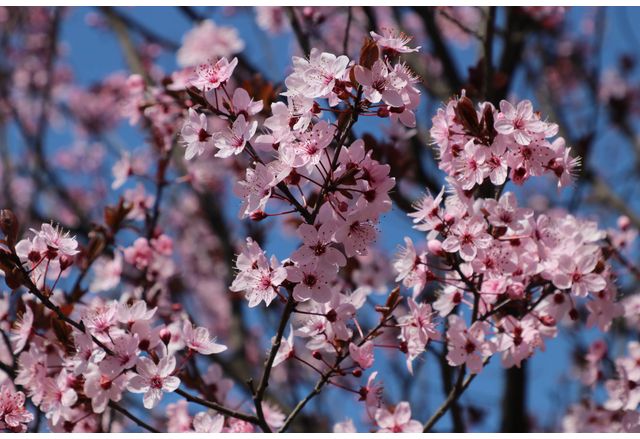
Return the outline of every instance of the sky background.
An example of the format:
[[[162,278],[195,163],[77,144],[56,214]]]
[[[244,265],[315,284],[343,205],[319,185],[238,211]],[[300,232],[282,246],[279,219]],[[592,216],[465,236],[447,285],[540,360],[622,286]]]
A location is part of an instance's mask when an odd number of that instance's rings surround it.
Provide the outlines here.
[[[67,44],[66,59],[71,66],[77,82],[88,86],[114,72],[125,71],[126,67],[119,44],[111,33],[87,25],[87,20],[96,11],[90,8],[74,8],[67,11],[69,15],[62,28],[62,38]],[[575,400],[573,393],[574,386],[558,381],[571,375],[569,357],[573,341],[569,336],[563,335],[548,342],[546,352],[536,354],[529,365],[528,409],[545,426],[557,419],[558,402]],[[284,76],[296,43],[288,32],[280,36],[265,38],[265,34],[255,25],[253,12],[249,9],[239,9],[231,16],[222,9],[200,8],[217,23],[236,26],[246,44],[244,53],[254,64],[259,65],[270,79],[281,80]],[[640,19],[640,11],[633,8],[611,8],[607,14],[608,22],[603,43],[609,50],[605,51],[602,63],[605,67],[613,63],[621,51],[637,51],[640,32],[634,24]],[[488,416],[482,430],[495,430],[500,420],[496,417],[501,399],[503,370],[496,356],[462,399],[487,409]],[[179,44],[184,33],[192,27],[191,22],[175,8],[137,7],[118,9],[123,13],[135,19]],[[392,254],[407,234],[416,241],[424,235],[413,233],[404,213],[395,208],[383,220],[380,226],[381,236],[378,244]],[[419,361],[428,361],[421,376],[426,381],[431,394],[429,407],[414,407],[416,417],[422,420],[438,406],[442,399],[439,381],[440,371],[432,356],[425,354]],[[326,397],[332,400],[332,410],[353,418],[358,423],[362,405],[355,403],[355,396],[331,390]],[[605,164],[612,174],[628,152],[621,148],[616,149],[598,148],[592,159]],[[296,241],[291,239],[271,240],[266,247],[267,253],[275,253],[281,260],[295,247]],[[472,45],[465,49],[454,51],[460,72],[466,72],[466,68],[476,62],[476,47]],[[135,131],[124,124],[118,130],[119,138],[132,149],[143,145],[143,138]],[[51,133],[49,145],[53,148],[67,147],[71,140],[69,133]],[[168,73],[177,68],[173,54],[168,53],[159,57],[159,62]],[[387,385],[385,391],[389,401],[397,403],[404,391]],[[578,29],[586,12],[578,7],[568,13]],[[615,145],[620,140],[615,133],[603,129],[605,133],[599,141]],[[423,110],[418,116],[427,129],[432,113]],[[227,214],[229,218],[235,218],[238,204],[230,202]],[[451,424],[448,417],[438,424],[438,429],[447,429]],[[417,382],[411,392],[422,392],[424,388],[422,383]],[[589,340],[598,334],[592,331],[582,337]],[[516,87],[516,93],[523,89],[524,83],[520,77],[520,85]],[[550,185],[542,183],[544,189],[547,193]],[[350,412],[349,406],[357,408],[357,412]],[[534,98],[523,93],[520,98]],[[629,196],[634,196],[633,187],[628,192]],[[402,357],[394,355],[395,362]],[[376,353],[377,358],[385,357]]]

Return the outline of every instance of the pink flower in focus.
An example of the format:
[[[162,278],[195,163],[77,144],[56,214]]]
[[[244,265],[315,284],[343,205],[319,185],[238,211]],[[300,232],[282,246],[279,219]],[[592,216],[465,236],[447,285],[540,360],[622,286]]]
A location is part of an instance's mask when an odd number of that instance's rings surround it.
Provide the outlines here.
[[[232,127],[220,135],[215,138],[215,146],[219,150],[214,156],[224,158],[239,154],[243,151],[247,142],[249,142],[254,135],[258,125],[257,121],[248,122],[245,118],[241,113],[233,123]]]
[[[213,136],[207,129],[208,124],[206,115],[197,113],[193,108],[189,108],[188,116],[183,125],[180,133],[183,143],[186,148],[185,155],[185,160],[190,160],[196,156],[200,156],[205,152],[212,149],[214,145],[214,140]]]
[[[449,253],[458,252],[463,260],[469,262],[475,259],[477,255],[478,249],[483,249],[488,248],[492,240],[491,236],[486,231],[486,224],[483,218],[472,217],[458,222],[451,228],[451,234],[442,242],[442,249]]]
[[[524,100],[519,102],[515,108],[509,101],[501,100],[500,105],[501,114],[496,120],[494,125],[497,132],[506,135],[513,135],[516,142],[521,145],[529,145],[533,139],[534,136],[545,131],[546,125],[544,122],[540,121],[539,117],[534,114],[532,105],[529,100]]]
[[[144,393],[143,404],[145,408],[151,409],[157,405],[162,398],[163,392],[173,392],[180,386],[180,378],[171,375],[176,367],[176,359],[172,356],[164,356],[157,365],[148,357],[140,357],[137,364],[137,373],[134,373],[127,387],[128,390],[135,393]]]
[[[557,272],[553,277],[553,282],[556,287],[562,289],[567,289],[571,288],[571,292],[580,297],[585,297],[589,292],[593,293],[601,291],[606,287],[606,280],[600,275],[593,272],[598,262],[598,255],[593,253],[583,252],[582,254],[566,255],[562,255],[559,260]]]
[[[294,288],[293,293],[295,300],[302,301],[312,299],[317,302],[324,303],[329,302],[332,297],[332,292],[329,283],[335,276],[335,270],[323,263],[317,262],[298,266],[287,267],[287,276],[288,280],[297,284]]]
[[[449,328],[447,331],[447,347],[448,351],[447,358],[449,364],[453,366],[458,366],[465,364],[471,373],[476,374],[480,373],[483,367],[483,359],[492,355],[492,346],[489,342],[485,341],[485,336],[489,326],[486,322],[476,321],[471,327],[467,329],[465,321],[459,316],[452,314],[449,318]]]
[[[205,92],[211,90],[219,88],[220,86],[228,81],[232,75],[234,70],[238,63],[238,59],[234,57],[230,63],[227,58],[223,57],[213,64],[212,62],[201,64],[195,69],[195,74],[191,81],[191,85]]]
[[[411,409],[408,402],[403,401],[398,404],[391,410],[387,408],[381,408],[376,411],[375,416],[376,423],[380,428],[379,433],[422,433],[422,423],[416,420],[411,419]]]
[[[0,389],[0,430],[8,430],[12,432],[26,432],[27,428],[27,424],[33,420],[33,415],[24,408],[25,398],[24,393],[20,391],[16,392],[7,385],[3,385]]]
[[[361,347],[353,343],[349,343],[349,352],[353,361],[357,363],[362,369],[368,369],[373,365],[374,361],[374,345],[372,341],[367,341]]]

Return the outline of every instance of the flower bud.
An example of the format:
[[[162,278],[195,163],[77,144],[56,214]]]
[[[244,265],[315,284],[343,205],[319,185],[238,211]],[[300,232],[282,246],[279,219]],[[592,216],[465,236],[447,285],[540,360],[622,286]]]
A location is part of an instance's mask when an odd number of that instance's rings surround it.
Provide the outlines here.
[[[355,377],[361,377],[362,375],[362,370],[359,368],[357,368],[352,371],[352,375]]]
[[[574,308],[572,308],[569,312],[569,317],[574,321],[578,320],[579,315],[577,310]]]
[[[379,107],[377,111],[377,115],[378,117],[385,118],[389,116],[390,112],[388,108],[386,107]]]
[[[319,360],[323,359],[322,358],[322,354],[318,351],[313,351],[312,355],[314,359]]]
[[[434,255],[439,256],[443,255],[442,245],[441,241],[440,241],[436,239],[432,239],[428,241],[427,246],[429,253],[433,254]]]
[[[72,266],[74,262],[74,258],[70,256],[66,255],[62,255],[60,258],[60,267],[61,271],[65,271],[68,268]]]
[[[249,216],[251,220],[256,221],[260,221],[264,220],[267,216],[267,215],[264,211],[260,210],[258,210],[253,212],[249,215]]]
[[[546,316],[541,316],[539,319],[541,323],[545,326],[551,327],[556,325],[556,319],[549,315],[544,315]]]
[[[166,328],[162,328],[159,333],[160,338],[162,342],[166,345],[170,343],[172,336],[171,332]]]
[[[618,227],[622,230],[625,231],[630,227],[631,223],[630,219],[627,215],[623,215],[618,218],[617,223]]]

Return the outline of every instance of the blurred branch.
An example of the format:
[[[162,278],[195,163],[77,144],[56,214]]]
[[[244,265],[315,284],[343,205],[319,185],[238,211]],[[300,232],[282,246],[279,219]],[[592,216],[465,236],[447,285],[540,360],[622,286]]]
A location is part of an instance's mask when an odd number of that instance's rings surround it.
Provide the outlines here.
[[[415,12],[420,16],[431,41],[435,55],[441,60],[443,67],[446,79],[451,89],[454,93],[459,91],[463,85],[459,75],[454,61],[442,37],[440,30],[435,22],[434,7],[414,7]]]
[[[289,18],[291,26],[293,30],[299,44],[304,53],[305,57],[309,57],[311,49],[310,45],[309,36],[303,30],[297,16],[295,11],[295,7],[288,6],[285,10]]]

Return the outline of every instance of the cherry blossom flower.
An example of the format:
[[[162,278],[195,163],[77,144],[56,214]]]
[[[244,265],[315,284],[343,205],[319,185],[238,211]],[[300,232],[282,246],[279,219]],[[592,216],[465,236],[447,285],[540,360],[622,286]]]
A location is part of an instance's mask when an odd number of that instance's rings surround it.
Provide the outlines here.
[[[176,365],[176,359],[172,356],[163,356],[156,365],[149,357],[140,357],[137,364],[137,373],[133,373],[130,381],[127,386],[128,390],[135,393],[144,393],[143,402],[145,408],[151,409],[157,405],[162,398],[163,392],[173,392],[180,386],[180,379],[172,374]]]
[[[442,203],[444,191],[444,186],[435,198],[429,194],[422,197],[414,206],[415,212],[410,212],[408,216],[412,217],[415,225],[414,228],[421,231],[430,231],[442,222],[442,211],[440,204]]]
[[[277,366],[286,360],[293,357],[295,355],[294,344],[294,334],[293,327],[290,326],[289,330],[289,334],[286,338],[282,338],[280,346],[277,352],[273,362],[273,367]]]
[[[185,155],[185,160],[190,160],[197,156],[201,155],[205,152],[211,150],[214,145],[214,135],[207,130],[208,124],[206,114],[198,114],[193,108],[189,108],[188,115],[181,130],[181,137],[186,148]]]
[[[450,235],[442,242],[442,249],[450,253],[459,252],[461,258],[466,261],[471,261],[476,258],[479,249],[487,249],[491,242],[491,237],[486,232],[486,224],[483,219],[476,217],[472,218],[458,222],[452,227]]]
[[[221,433],[223,429],[224,423],[224,416],[215,413],[211,411],[201,412],[196,414],[193,419],[193,427],[195,432],[200,433]]]
[[[472,189],[476,185],[480,185],[489,174],[490,170],[486,163],[486,152],[484,147],[475,143],[475,140],[470,140],[465,146],[463,151],[458,158],[454,160],[455,177],[463,189],[468,190]]]
[[[96,413],[103,413],[110,401],[116,402],[121,400],[123,392],[127,386],[128,380],[127,376],[117,371],[109,371],[96,365],[92,365],[87,373],[84,374],[85,380],[83,389],[86,396],[91,399],[92,410]]]
[[[205,355],[210,355],[216,353],[220,353],[226,350],[228,348],[223,345],[215,343],[215,339],[212,339],[209,334],[209,330],[203,327],[198,327],[194,328],[190,322],[185,320],[183,327],[183,332],[185,343],[188,348]]]
[[[191,81],[191,85],[205,92],[211,90],[219,88],[220,86],[228,81],[238,63],[238,59],[234,57],[230,63],[225,56],[214,62],[212,61],[205,64],[200,64],[195,70],[195,74]]]
[[[127,263],[134,265],[138,269],[142,270],[149,266],[153,260],[153,250],[146,238],[140,237],[135,240],[132,246],[124,249],[124,258]]]
[[[399,402],[393,409],[383,408],[378,409],[375,414],[375,419],[376,423],[380,428],[379,433],[418,433],[422,432],[422,423],[411,418],[411,409],[408,402]]]
[[[539,118],[534,114],[531,102],[527,100],[519,102],[515,108],[509,101],[501,100],[500,107],[502,117],[497,119],[495,123],[495,128],[499,133],[507,135],[513,135],[516,142],[521,145],[529,145],[533,139],[533,136],[543,132],[547,129],[546,124],[539,120]]]
[[[353,343],[349,343],[349,352],[353,361],[357,363],[362,369],[368,369],[373,365],[374,361],[374,345],[372,341],[367,341],[361,347]]]
[[[340,242],[343,242],[345,246],[345,252],[348,257],[367,254],[369,246],[376,238],[376,230],[369,216],[370,212],[362,212],[356,211],[348,216],[343,226],[337,229],[335,239]]]
[[[69,375],[63,370],[56,378],[47,378],[45,381],[45,395],[41,407],[46,413],[46,417],[51,420],[56,425],[62,416],[66,420],[69,416],[70,408],[75,404],[78,398],[76,391],[70,385],[75,383],[75,379]]]
[[[239,36],[236,28],[229,26],[222,26],[216,25],[212,20],[208,19],[203,21],[184,35],[182,45],[177,53],[177,61],[180,66],[193,66],[201,63],[213,57],[227,57],[240,52],[244,49],[245,44]]]
[[[468,329],[463,319],[455,314],[449,317],[449,328],[447,331],[447,359],[450,365],[455,366],[465,364],[471,373],[476,374],[480,373],[483,367],[483,359],[492,355],[492,344],[484,339],[488,328],[488,323],[479,321],[475,322]]]
[[[289,95],[291,90],[311,98],[324,97],[332,91],[337,80],[342,79],[345,75],[349,61],[348,57],[343,55],[339,56],[312,48],[308,60],[300,57],[293,57],[293,64],[294,72],[285,79],[285,84],[289,91],[285,95]]]
[[[382,36],[373,31],[369,33],[378,46],[385,51],[400,53],[406,53],[417,52],[422,47],[410,48],[406,46],[413,38],[389,28],[381,28]]]
[[[329,302],[332,297],[332,292],[329,283],[335,276],[335,270],[326,264],[321,262],[317,262],[298,266],[287,267],[287,279],[292,282],[297,283],[293,290],[293,294],[296,300],[302,301],[312,299],[318,302],[323,303]]]
[[[484,206],[489,213],[488,220],[493,226],[510,228],[513,232],[518,233],[523,232],[527,225],[526,220],[533,216],[533,210],[525,208],[518,208],[515,196],[512,192],[507,192],[501,196],[498,201],[491,199],[485,200]]]
[[[244,115],[240,114],[237,118],[230,129],[215,138],[215,146],[218,150],[216,157],[224,158],[239,154],[243,151],[247,142],[249,142],[256,132],[257,126],[257,121],[250,122],[246,120]]]
[[[347,420],[336,423],[333,427],[333,433],[356,433],[357,431],[353,422],[351,419],[347,419]]]
[[[139,337],[136,335],[130,335],[125,333],[113,339],[113,348],[112,346],[113,355],[108,355],[100,364],[101,369],[110,371],[113,374],[127,370],[135,366],[138,359],[139,348]]]
[[[33,311],[29,305],[26,305],[24,313],[21,316],[16,322],[14,327],[10,335],[10,339],[13,346],[13,353],[18,354],[25,348],[32,334],[33,329],[34,317]]]
[[[315,124],[311,130],[302,133],[296,138],[283,143],[280,148],[280,156],[283,162],[292,167],[296,168],[304,166],[317,165],[320,161],[322,154],[325,149],[333,140],[335,129],[325,121],[321,121]]]
[[[113,258],[101,257],[93,264],[93,271],[94,277],[89,287],[91,291],[99,292],[111,290],[119,284],[121,279],[123,258],[121,252],[117,251],[114,254]]]
[[[287,270],[279,264],[274,255],[269,262],[266,256],[255,242],[248,238],[246,249],[238,257],[236,266],[239,271],[230,288],[231,291],[244,291],[249,302],[249,307],[254,307],[264,301],[267,307],[277,295],[277,289],[287,277]]]
[[[393,265],[395,270],[398,274],[395,280],[402,282],[404,286],[413,288],[413,295],[414,299],[426,286],[428,280],[432,279],[433,275],[428,268],[426,260],[426,254],[417,255],[414,245],[410,238],[405,237],[405,241],[406,247],[401,247],[397,255]]]
[[[30,229],[34,236],[31,240],[27,239],[23,239],[16,244],[16,253],[21,260],[29,265],[30,269],[33,270],[32,277],[36,278],[41,284],[44,280],[43,277],[46,273],[49,277],[56,277],[73,263],[73,257],[79,252],[77,240],[73,237],[69,237],[69,232],[63,232],[61,227],[46,223],[42,225],[40,230]]]
[[[257,211],[264,211],[267,203],[272,193],[272,188],[277,184],[278,180],[272,168],[261,163],[257,163],[255,168],[247,168],[245,180],[238,181],[234,187],[234,193],[243,200],[240,212],[241,217],[248,216]]]
[[[356,79],[363,87],[363,96],[372,103],[377,103],[382,100],[387,104],[394,107],[402,107],[404,102],[398,90],[402,90],[406,83],[393,72],[389,72],[385,62],[381,60],[377,60],[370,70],[357,65],[354,71]]]
[[[8,430],[12,432],[26,432],[27,426],[33,419],[33,415],[24,408],[25,396],[23,392],[12,390],[10,386],[3,384],[0,388],[0,430]]]
[[[336,248],[332,245],[335,223],[330,222],[326,222],[318,228],[308,224],[301,224],[298,228],[297,232],[303,241],[303,245],[292,255],[292,259],[302,264],[315,262],[320,259],[323,263],[332,264],[338,267],[344,266],[347,262],[345,256]]]
[[[558,270],[556,274],[553,278],[553,282],[555,286],[561,289],[566,289],[571,288],[572,293],[582,297],[586,296],[590,292],[595,293],[603,290],[606,286],[606,281],[602,276],[593,272],[598,262],[597,255],[592,253],[586,253],[569,256],[567,255],[562,255],[559,260]]]

